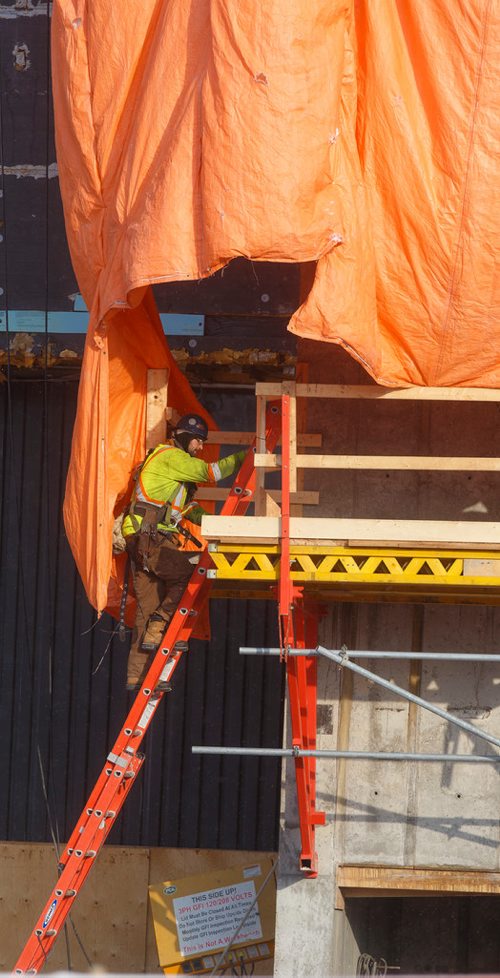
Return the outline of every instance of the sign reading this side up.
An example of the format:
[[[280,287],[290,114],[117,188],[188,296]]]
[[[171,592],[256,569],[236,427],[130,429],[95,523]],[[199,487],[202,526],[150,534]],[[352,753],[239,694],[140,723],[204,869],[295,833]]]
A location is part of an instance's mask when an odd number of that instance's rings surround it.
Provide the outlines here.
[[[180,952],[183,957],[212,951],[225,947],[231,939],[238,925],[257,897],[254,880],[247,881],[172,899],[177,928]],[[262,940],[262,928],[257,904],[255,903],[237,937],[238,943]]]
[[[254,861],[238,866],[214,868],[214,864],[228,856],[214,851],[205,853],[201,851],[196,854],[195,864],[201,866],[204,860],[210,868],[196,875],[165,879],[161,882],[150,885],[149,890],[160,966],[166,974],[189,974],[193,976],[212,972],[221,951],[232,941],[231,954],[248,963],[272,958],[274,949],[276,889],[273,858],[255,853]]]

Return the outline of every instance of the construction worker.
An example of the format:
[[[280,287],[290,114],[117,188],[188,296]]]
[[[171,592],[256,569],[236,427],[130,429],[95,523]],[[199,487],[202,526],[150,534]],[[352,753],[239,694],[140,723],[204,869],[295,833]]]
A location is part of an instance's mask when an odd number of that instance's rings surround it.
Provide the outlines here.
[[[198,483],[216,483],[237,471],[246,455],[244,450],[209,464],[195,456],[202,450],[208,434],[207,422],[195,413],[179,418],[171,440],[150,452],[136,474],[133,495],[122,529],[131,561],[132,574],[137,602],[137,609],[127,670],[127,689],[136,690],[140,688],[167,626],[175,611],[199,558],[190,550],[186,550],[186,537],[194,539],[184,526],[184,519],[199,526],[204,511],[193,499]]]

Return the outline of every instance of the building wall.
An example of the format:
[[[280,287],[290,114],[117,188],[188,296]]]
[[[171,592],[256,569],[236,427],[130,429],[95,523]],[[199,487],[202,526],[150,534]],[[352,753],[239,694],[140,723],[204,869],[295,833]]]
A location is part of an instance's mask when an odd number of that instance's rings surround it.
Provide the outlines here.
[[[308,975],[312,959],[316,973],[354,973],[361,950],[353,935],[354,912],[348,918],[336,885],[338,866],[435,867],[448,871],[451,881],[458,869],[497,873],[499,865],[500,770],[498,766],[448,763],[378,762],[370,760],[318,760],[318,808],[326,810],[327,826],[316,830],[320,874],[316,880],[300,879],[297,870],[300,848],[293,765],[288,763],[282,810],[281,852],[275,975]],[[351,454],[500,455],[498,405],[472,404],[375,403],[311,399],[308,406],[308,431],[323,432],[323,451]],[[320,661],[317,699],[322,706],[317,747],[349,750],[476,754],[498,753],[494,747],[331,662]],[[322,470],[306,475],[306,488],[320,489],[319,515],[370,518],[499,520],[500,484],[497,474],[342,472]],[[327,648],[437,652],[499,652],[500,643],[500,608],[467,604],[401,604],[384,601],[356,602],[352,596],[350,604],[330,603],[321,625],[320,642]],[[368,660],[360,664],[500,739],[500,689],[496,666],[490,663]],[[321,344],[301,343],[299,358],[309,362],[310,383],[369,383],[364,371],[341,351]],[[292,941],[305,912],[310,925],[302,929],[302,941]]]
[[[116,622],[105,615],[98,621],[83,592],[64,533],[61,512],[77,389],[75,381],[38,380],[28,377],[1,385],[0,438],[0,700],[0,840],[49,841],[54,833],[62,843],[68,838],[131,706],[132,696],[125,691],[125,673],[130,634],[123,644],[115,633]],[[213,600],[211,643],[194,642],[175,675],[174,691],[165,699],[145,742],[146,764],[109,841],[129,845],[272,849],[276,847],[280,781],[280,763],[274,758],[201,757],[192,755],[191,745],[278,746],[281,739],[283,684],[279,662],[239,655],[239,645],[276,643],[277,619],[273,603],[238,600]],[[223,425],[232,417],[235,401],[219,392],[211,405]],[[254,424],[248,416],[250,397],[238,401],[243,428]]]
[[[499,768],[493,764],[376,762],[368,761],[338,761],[334,812],[336,824],[336,859],[342,863],[366,862],[391,865],[451,867],[456,866],[496,871],[499,866],[499,834],[498,811],[500,800]],[[483,755],[498,754],[497,750],[486,742],[366,680],[344,674],[341,678],[341,704],[337,738],[339,748],[354,750]],[[496,608],[431,605],[421,608],[387,605],[377,608],[367,605],[351,610],[355,632],[353,648],[417,651],[413,640],[415,618],[421,623],[421,651],[498,653],[500,634],[500,616]],[[380,676],[418,694],[427,701],[497,737],[500,733],[500,702],[497,666],[492,663],[362,660],[362,665]],[[339,648],[341,623],[335,624],[328,647]]]
[[[341,862],[369,861],[400,865],[460,865],[494,870],[498,867],[499,770],[493,765],[376,763],[372,761],[341,761],[337,764],[334,816],[337,826],[334,857]],[[308,429],[323,431],[323,450],[359,454],[387,454],[500,456],[499,408],[497,404],[438,402],[356,402],[312,399],[308,408]],[[500,476],[495,473],[413,472],[340,472],[321,470],[306,477],[320,489],[320,514],[351,517],[488,521],[500,519]],[[322,626],[322,640],[326,647],[425,652],[498,652],[500,648],[500,609],[481,605],[354,603],[343,606],[332,604]],[[344,670],[337,680],[340,685],[340,706],[332,736],[338,745],[347,749],[494,754],[496,748],[373,684]],[[495,663],[364,660],[361,665],[500,738],[500,690]],[[334,347],[306,343],[300,357],[309,360],[311,382],[368,382],[362,369]],[[328,677],[339,669],[324,665]]]

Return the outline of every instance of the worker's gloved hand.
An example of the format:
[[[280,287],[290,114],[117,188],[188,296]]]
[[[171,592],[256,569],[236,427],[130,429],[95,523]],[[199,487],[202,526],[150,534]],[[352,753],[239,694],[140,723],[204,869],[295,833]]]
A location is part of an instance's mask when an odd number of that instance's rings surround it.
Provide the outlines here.
[[[246,456],[247,452],[245,449],[235,453],[235,458],[237,462],[237,465],[236,470],[238,470],[241,466]]]

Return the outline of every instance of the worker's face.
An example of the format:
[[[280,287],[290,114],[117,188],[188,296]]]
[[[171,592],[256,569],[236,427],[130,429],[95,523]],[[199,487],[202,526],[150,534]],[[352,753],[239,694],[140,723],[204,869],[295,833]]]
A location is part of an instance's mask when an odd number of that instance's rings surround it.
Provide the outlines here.
[[[194,437],[189,443],[188,446],[188,453],[194,457],[198,452],[202,451],[204,444],[203,439]]]

